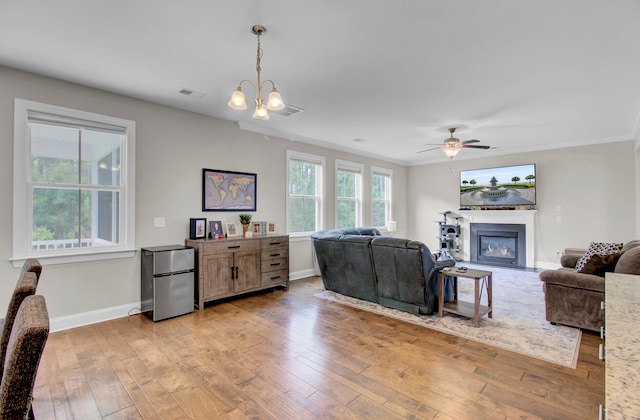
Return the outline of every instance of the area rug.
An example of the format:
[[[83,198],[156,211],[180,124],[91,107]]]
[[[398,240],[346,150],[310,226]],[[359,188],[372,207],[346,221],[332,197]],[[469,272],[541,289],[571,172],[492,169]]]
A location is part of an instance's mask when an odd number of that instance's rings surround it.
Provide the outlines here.
[[[575,328],[550,324],[545,318],[544,297],[542,285],[537,272],[493,267],[477,266],[465,264],[469,268],[492,271],[493,299],[493,318],[482,317],[478,328],[474,327],[470,318],[447,314],[443,318],[439,318],[437,312],[428,316],[418,316],[326,290],[315,295],[317,297],[414,324],[546,361],[552,363],[572,368],[576,367],[581,337],[581,330]],[[459,278],[458,285],[459,300],[473,302],[473,280]],[[486,293],[483,293],[481,304],[486,305]]]

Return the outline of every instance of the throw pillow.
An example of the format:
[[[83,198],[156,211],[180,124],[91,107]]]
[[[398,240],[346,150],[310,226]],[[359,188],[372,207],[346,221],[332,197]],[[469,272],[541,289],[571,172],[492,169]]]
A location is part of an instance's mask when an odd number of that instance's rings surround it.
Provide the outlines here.
[[[611,243],[591,242],[588,248],[583,257],[582,257],[577,261],[575,269],[579,272],[583,269],[588,260],[595,254],[599,254],[603,255],[616,253],[621,252],[623,244],[621,243]]]
[[[577,272],[581,273],[592,274],[604,277],[605,273],[614,271],[617,262],[621,256],[622,252],[607,254],[595,254],[590,257],[584,266]]]

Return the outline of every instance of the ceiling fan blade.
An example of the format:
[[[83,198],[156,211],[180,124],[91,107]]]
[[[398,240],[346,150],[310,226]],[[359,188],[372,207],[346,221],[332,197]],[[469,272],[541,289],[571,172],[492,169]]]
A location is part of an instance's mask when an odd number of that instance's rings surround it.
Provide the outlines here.
[[[490,146],[480,145],[469,145],[463,144],[462,148],[467,148],[484,149],[490,149]]]
[[[470,140],[462,141],[462,144],[464,144],[477,143],[481,141],[476,139],[472,139]]]
[[[422,150],[415,153],[421,153],[430,151],[440,149],[440,147],[435,147],[437,148],[433,148]]]

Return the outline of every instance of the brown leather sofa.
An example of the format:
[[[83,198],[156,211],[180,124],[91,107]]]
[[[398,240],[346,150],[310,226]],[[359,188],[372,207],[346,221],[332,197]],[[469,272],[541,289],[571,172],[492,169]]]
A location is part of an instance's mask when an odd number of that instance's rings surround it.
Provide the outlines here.
[[[640,239],[626,243],[622,248],[622,253],[613,267],[604,267],[596,274],[578,273],[575,268],[578,260],[582,255],[575,251],[561,257],[561,268],[556,270],[546,270],[541,272],[539,277],[543,284],[543,288],[545,295],[545,304],[546,318],[549,322],[577,327],[593,331],[599,331],[604,322],[604,312],[601,308],[601,304],[604,300],[605,288],[605,271],[612,271],[618,273],[640,275]]]

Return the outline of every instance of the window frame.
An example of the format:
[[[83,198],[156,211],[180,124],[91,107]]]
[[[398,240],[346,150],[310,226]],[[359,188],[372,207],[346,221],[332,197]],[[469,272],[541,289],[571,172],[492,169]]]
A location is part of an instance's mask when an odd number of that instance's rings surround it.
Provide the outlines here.
[[[363,200],[363,179],[364,165],[359,163],[336,159],[335,164],[335,227],[338,228],[338,205],[339,201],[355,201],[355,227],[361,227],[363,222],[363,208],[362,204]],[[355,193],[356,197],[352,198],[342,198],[338,197],[338,172],[348,172],[356,174],[356,178]]]
[[[374,205],[378,202],[385,202],[385,225],[383,226],[377,227],[380,231],[387,232],[388,230],[389,222],[393,220],[393,169],[371,166],[371,188],[370,192],[371,196],[371,226],[376,228],[373,224],[374,212]],[[384,176],[388,178],[387,196],[384,200],[376,199],[374,196],[374,176]]]
[[[290,238],[308,238],[313,232],[324,229],[325,223],[324,213],[325,179],[325,174],[326,160],[324,156],[315,155],[291,150],[287,150],[286,159],[286,231]],[[297,232],[290,232],[290,224],[291,216],[290,211],[291,197],[301,197],[303,195],[291,194],[290,183],[290,165],[291,161],[298,161],[311,163],[316,165],[316,189],[314,197],[305,195],[304,197],[313,197],[316,202],[316,229],[313,231]]]
[[[37,257],[43,265],[90,261],[130,257],[136,254],[135,243],[135,125],[134,121],[68,108],[15,98],[14,103],[14,145],[13,220],[13,253],[10,259],[14,267],[20,267],[27,258]],[[120,150],[121,186],[122,184],[119,210],[119,220],[121,227],[120,243],[116,246],[103,248],[99,247],[60,249],[48,251],[35,251],[31,250],[32,238],[33,200],[31,174],[31,144],[29,114],[42,116],[45,121],[47,117],[51,117],[52,126],[65,120],[71,126],[78,121],[86,121],[88,126],[118,127],[124,130],[124,139]]]

